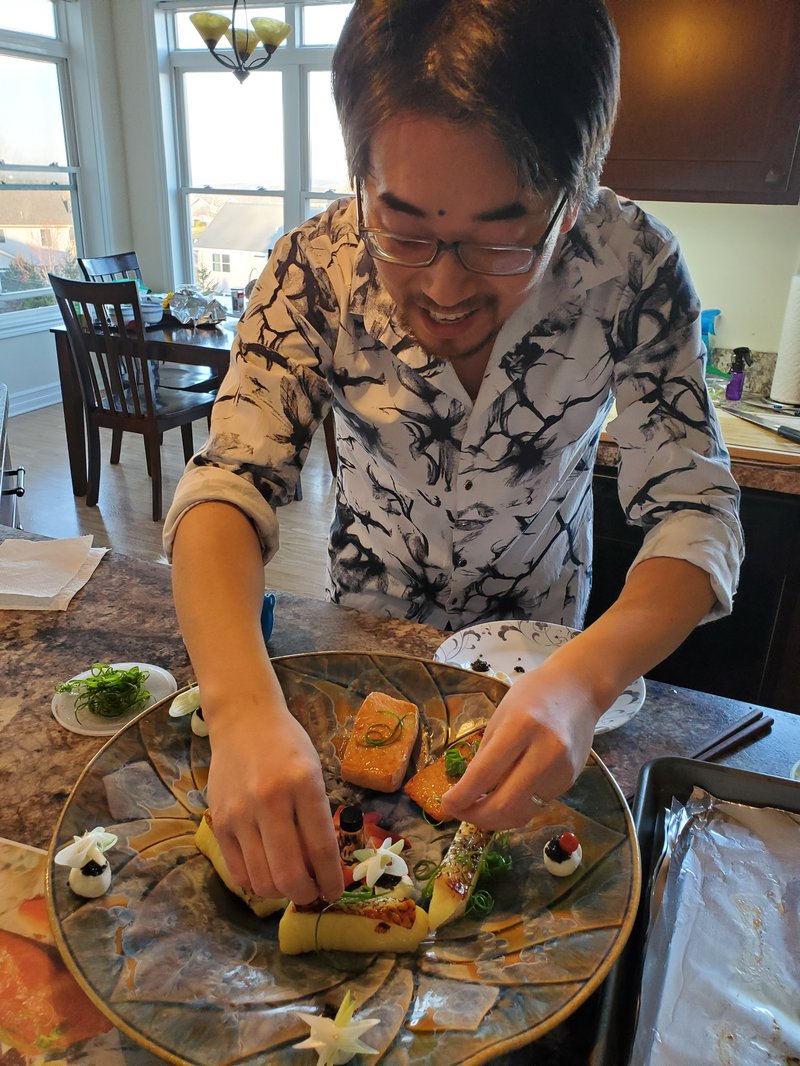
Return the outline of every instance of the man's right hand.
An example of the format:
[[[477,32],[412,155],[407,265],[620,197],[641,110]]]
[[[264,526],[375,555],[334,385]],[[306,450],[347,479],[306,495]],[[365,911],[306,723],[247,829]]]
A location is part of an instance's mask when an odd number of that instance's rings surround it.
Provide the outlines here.
[[[266,898],[287,897],[297,904],[309,904],[319,897],[334,901],[344,890],[339,850],[318,756],[307,734],[286,708],[260,707],[255,699],[244,705],[237,694],[235,707],[204,707],[204,716],[209,726],[212,752],[207,795],[215,833],[235,881]]]

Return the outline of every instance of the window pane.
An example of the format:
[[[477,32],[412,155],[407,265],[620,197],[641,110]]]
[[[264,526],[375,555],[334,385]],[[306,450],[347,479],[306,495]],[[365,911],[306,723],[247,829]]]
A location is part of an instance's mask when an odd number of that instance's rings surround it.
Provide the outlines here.
[[[52,61],[38,60],[0,54],[0,100],[7,101],[0,114],[0,158],[7,164],[47,165],[53,163],[63,166],[67,164],[67,157],[56,64]],[[24,106],[8,107],[8,101],[24,101]]]
[[[54,300],[46,274],[52,273],[75,278],[80,277],[77,262],[70,189],[18,190],[0,189],[0,297],[0,313],[53,304]]]
[[[258,187],[284,189],[284,179],[282,76],[280,72],[258,71],[241,85],[228,71],[186,73],[184,77],[189,167],[189,184],[196,186],[212,186],[237,189]]]
[[[175,18],[177,45],[179,49],[205,49],[205,45],[197,31],[190,21],[190,13],[177,12]],[[253,17],[267,17],[285,21],[285,10],[284,6],[270,7],[263,7],[247,6],[248,19],[244,20],[242,15],[237,11],[236,29],[242,29],[249,28],[249,19]],[[230,18],[232,4],[228,3],[217,9],[207,8]],[[230,50],[227,39],[223,38],[218,47]],[[257,49],[263,54],[260,44]]]
[[[351,191],[343,141],[331,91],[330,71],[315,71],[308,74],[310,157],[310,192],[336,191],[345,193]]]
[[[53,0],[25,0],[24,4],[17,0],[0,0],[0,29],[40,35],[54,38],[56,34],[55,15]]]
[[[335,45],[338,41],[343,25],[353,5],[352,3],[342,3],[323,6],[309,6],[303,8],[303,44],[308,45]]]
[[[232,288],[245,288],[248,282],[257,278],[263,269],[267,256],[284,229],[284,207],[282,197],[228,197],[210,194],[196,194],[189,197],[192,234],[194,281],[204,293],[229,293]]]

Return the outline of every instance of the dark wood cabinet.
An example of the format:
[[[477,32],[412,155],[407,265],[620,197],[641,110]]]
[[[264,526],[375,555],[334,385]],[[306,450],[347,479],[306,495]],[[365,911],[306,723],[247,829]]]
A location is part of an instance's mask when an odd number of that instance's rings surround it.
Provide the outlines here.
[[[647,675],[654,680],[800,713],[800,496],[742,488],[741,511],[747,551],[731,616],[698,627],[678,650]],[[598,617],[619,595],[625,576],[642,540],[641,529],[627,525],[617,496],[616,471],[613,467],[597,467],[594,479],[595,506],[593,584],[586,624]]]
[[[620,34],[622,61],[622,104],[602,182],[630,198],[796,205],[800,196],[800,5],[796,0],[606,0]]]

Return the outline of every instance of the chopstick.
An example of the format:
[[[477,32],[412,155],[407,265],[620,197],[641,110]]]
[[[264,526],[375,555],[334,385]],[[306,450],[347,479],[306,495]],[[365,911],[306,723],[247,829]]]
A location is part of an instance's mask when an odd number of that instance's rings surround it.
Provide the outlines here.
[[[774,722],[773,718],[765,715],[763,711],[757,710],[749,713],[723,730],[688,757],[693,760],[708,761],[718,758],[744,743],[750,743],[769,733]],[[628,804],[633,801],[635,793],[630,793],[625,797]]]

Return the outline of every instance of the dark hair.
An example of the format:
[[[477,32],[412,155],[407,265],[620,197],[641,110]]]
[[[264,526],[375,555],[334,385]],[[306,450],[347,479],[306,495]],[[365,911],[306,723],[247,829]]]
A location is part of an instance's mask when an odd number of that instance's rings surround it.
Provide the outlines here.
[[[619,46],[616,32],[603,0],[355,0],[333,58],[333,86],[351,177],[363,178],[370,170],[369,152],[372,135],[385,120],[404,111],[473,124],[479,121],[497,137],[516,166],[522,186],[567,191],[573,203],[589,205],[594,201],[614,122],[619,92]]]

